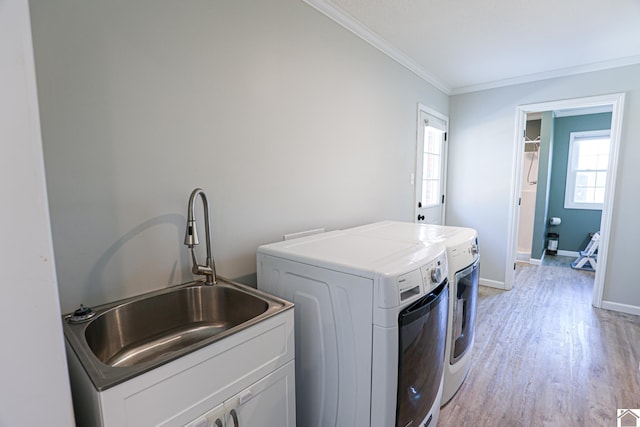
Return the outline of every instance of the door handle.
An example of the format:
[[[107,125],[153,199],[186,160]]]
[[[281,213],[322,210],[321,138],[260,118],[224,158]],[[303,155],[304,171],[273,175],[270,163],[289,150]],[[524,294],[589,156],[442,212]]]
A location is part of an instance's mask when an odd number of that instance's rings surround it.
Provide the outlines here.
[[[420,220],[424,220],[425,218],[425,216],[423,215],[418,215],[417,219],[420,221]]]
[[[230,414],[232,418],[234,423],[234,427],[239,427],[239,422],[236,410],[234,409],[233,408],[230,412]]]

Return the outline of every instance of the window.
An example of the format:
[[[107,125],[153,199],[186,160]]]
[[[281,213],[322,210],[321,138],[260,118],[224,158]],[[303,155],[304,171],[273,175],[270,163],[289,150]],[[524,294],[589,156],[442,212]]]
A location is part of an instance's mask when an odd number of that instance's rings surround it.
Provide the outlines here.
[[[572,209],[586,209],[599,210],[603,208],[609,159],[610,141],[610,130],[603,131],[571,132],[570,138],[565,198],[564,208]]]
[[[435,206],[439,206],[441,202],[441,184],[442,148],[443,132],[426,124],[424,130],[423,161],[422,191],[421,200],[424,207]]]

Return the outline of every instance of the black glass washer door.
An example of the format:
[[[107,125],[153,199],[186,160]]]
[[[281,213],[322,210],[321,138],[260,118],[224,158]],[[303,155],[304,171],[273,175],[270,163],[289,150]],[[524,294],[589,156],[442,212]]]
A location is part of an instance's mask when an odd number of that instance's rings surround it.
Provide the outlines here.
[[[447,280],[429,294],[423,297],[400,312],[398,320],[399,324],[399,354],[396,427],[416,426],[425,418],[436,399],[443,373],[449,296]]]
[[[452,345],[449,364],[455,364],[466,352],[470,347],[473,340],[477,301],[479,276],[479,258],[472,265],[455,274],[456,290],[452,323]]]

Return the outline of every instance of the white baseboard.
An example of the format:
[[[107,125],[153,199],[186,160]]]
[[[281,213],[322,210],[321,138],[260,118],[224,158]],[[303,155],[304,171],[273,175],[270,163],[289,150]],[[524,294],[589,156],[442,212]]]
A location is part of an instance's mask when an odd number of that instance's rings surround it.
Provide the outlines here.
[[[579,252],[573,251],[562,250],[558,250],[557,253],[557,255],[564,256],[576,257],[576,258],[580,256]]]
[[[602,308],[605,309],[618,312],[635,315],[640,315],[640,307],[608,301],[602,301]]]
[[[544,254],[542,255],[542,259],[540,259],[531,258],[531,253],[527,252],[517,252],[516,255],[516,262],[527,263],[533,265],[540,265],[542,264],[542,260],[544,258]]]
[[[479,285],[495,288],[504,290],[505,288],[505,284],[504,282],[487,279],[481,278],[479,280]]]

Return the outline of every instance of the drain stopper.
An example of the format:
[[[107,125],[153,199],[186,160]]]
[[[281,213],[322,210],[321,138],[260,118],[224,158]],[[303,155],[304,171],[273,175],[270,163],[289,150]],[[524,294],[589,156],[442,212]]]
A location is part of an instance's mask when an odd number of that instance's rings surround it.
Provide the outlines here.
[[[70,323],[81,323],[87,321],[93,317],[96,313],[89,307],[85,307],[81,303],[80,308],[76,309],[72,315],[67,318]]]

